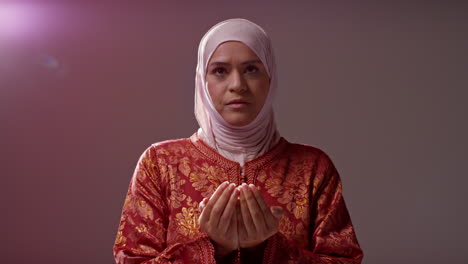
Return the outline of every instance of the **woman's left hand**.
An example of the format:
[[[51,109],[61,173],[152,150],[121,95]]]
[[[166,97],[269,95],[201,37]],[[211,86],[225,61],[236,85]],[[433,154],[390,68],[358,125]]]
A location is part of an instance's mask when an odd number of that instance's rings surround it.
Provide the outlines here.
[[[239,245],[242,248],[252,248],[259,245],[270,237],[278,232],[279,221],[284,212],[282,207],[276,206],[269,207],[264,200],[261,194],[253,184],[247,185],[245,183],[238,187],[240,192],[240,209],[237,210],[238,223]]]

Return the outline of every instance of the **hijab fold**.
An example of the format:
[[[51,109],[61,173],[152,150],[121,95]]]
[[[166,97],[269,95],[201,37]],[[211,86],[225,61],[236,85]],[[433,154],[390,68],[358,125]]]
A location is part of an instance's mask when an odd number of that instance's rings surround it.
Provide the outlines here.
[[[270,39],[261,27],[246,19],[237,18],[223,21],[215,25],[205,34],[200,43],[198,51],[198,60],[196,72],[195,91],[195,115],[199,125],[198,136],[210,146],[226,158],[239,162],[242,166],[247,162],[263,154],[272,148],[279,140],[280,136],[276,126],[273,109],[273,100],[277,87],[276,65]],[[244,126],[235,126],[228,123],[217,111],[211,99],[205,78],[208,63],[212,55],[218,46],[226,41],[240,41],[249,47],[259,58],[265,67],[270,78],[270,85],[268,94],[262,109],[252,122]]]

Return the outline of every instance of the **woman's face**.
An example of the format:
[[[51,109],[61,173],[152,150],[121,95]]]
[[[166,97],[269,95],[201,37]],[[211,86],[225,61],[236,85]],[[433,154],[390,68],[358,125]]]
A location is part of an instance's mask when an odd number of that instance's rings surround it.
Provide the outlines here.
[[[225,42],[218,46],[209,60],[206,75],[206,80],[208,84],[208,89],[214,105],[216,109],[226,121],[232,125],[241,126],[247,125],[254,120],[262,108],[268,95],[270,79],[266,70],[260,59],[257,56],[250,48],[241,42],[235,41]]]

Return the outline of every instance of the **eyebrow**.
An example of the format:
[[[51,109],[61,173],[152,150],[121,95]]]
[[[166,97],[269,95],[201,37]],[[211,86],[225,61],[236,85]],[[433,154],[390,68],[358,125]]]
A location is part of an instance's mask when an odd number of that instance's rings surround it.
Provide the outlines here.
[[[253,64],[257,63],[262,64],[262,62],[260,60],[256,59],[252,60],[250,60],[240,63],[243,65],[249,64]],[[209,67],[210,66],[221,66],[230,65],[229,63],[225,62],[215,62],[217,61],[210,63]]]

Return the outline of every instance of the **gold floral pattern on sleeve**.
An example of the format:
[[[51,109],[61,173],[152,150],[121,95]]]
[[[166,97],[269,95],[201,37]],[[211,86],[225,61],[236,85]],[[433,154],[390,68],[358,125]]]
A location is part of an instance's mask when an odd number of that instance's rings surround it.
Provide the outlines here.
[[[187,197],[187,203],[188,207],[182,207],[181,212],[176,214],[177,227],[178,227],[177,231],[184,236],[190,239],[195,238],[200,232],[200,226],[198,220],[200,213],[197,202],[192,202],[191,197]]]
[[[153,220],[153,211],[146,201],[140,199],[136,199],[136,205],[137,211],[142,218],[147,219]]]
[[[186,181],[185,180],[180,178],[177,173],[177,167],[170,165],[168,166],[169,182],[169,186],[170,194],[169,201],[170,199],[170,204],[173,209],[181,207],[183,202],[186,198],[187,196],[184,192],[182,188]]]
[[[115,241],[115,245],[121,247],[125,247],[126,245],[126,238],[123,234],[123,229],[124,231],[126,222],[125,220],[125,216],[122,216],[121,219],[121,223],[119,226],[117,234]]]
[[[186,177],[188,177],[191,171],[190,162],[188,157],[184,157],[179,160],[178,170]]]

